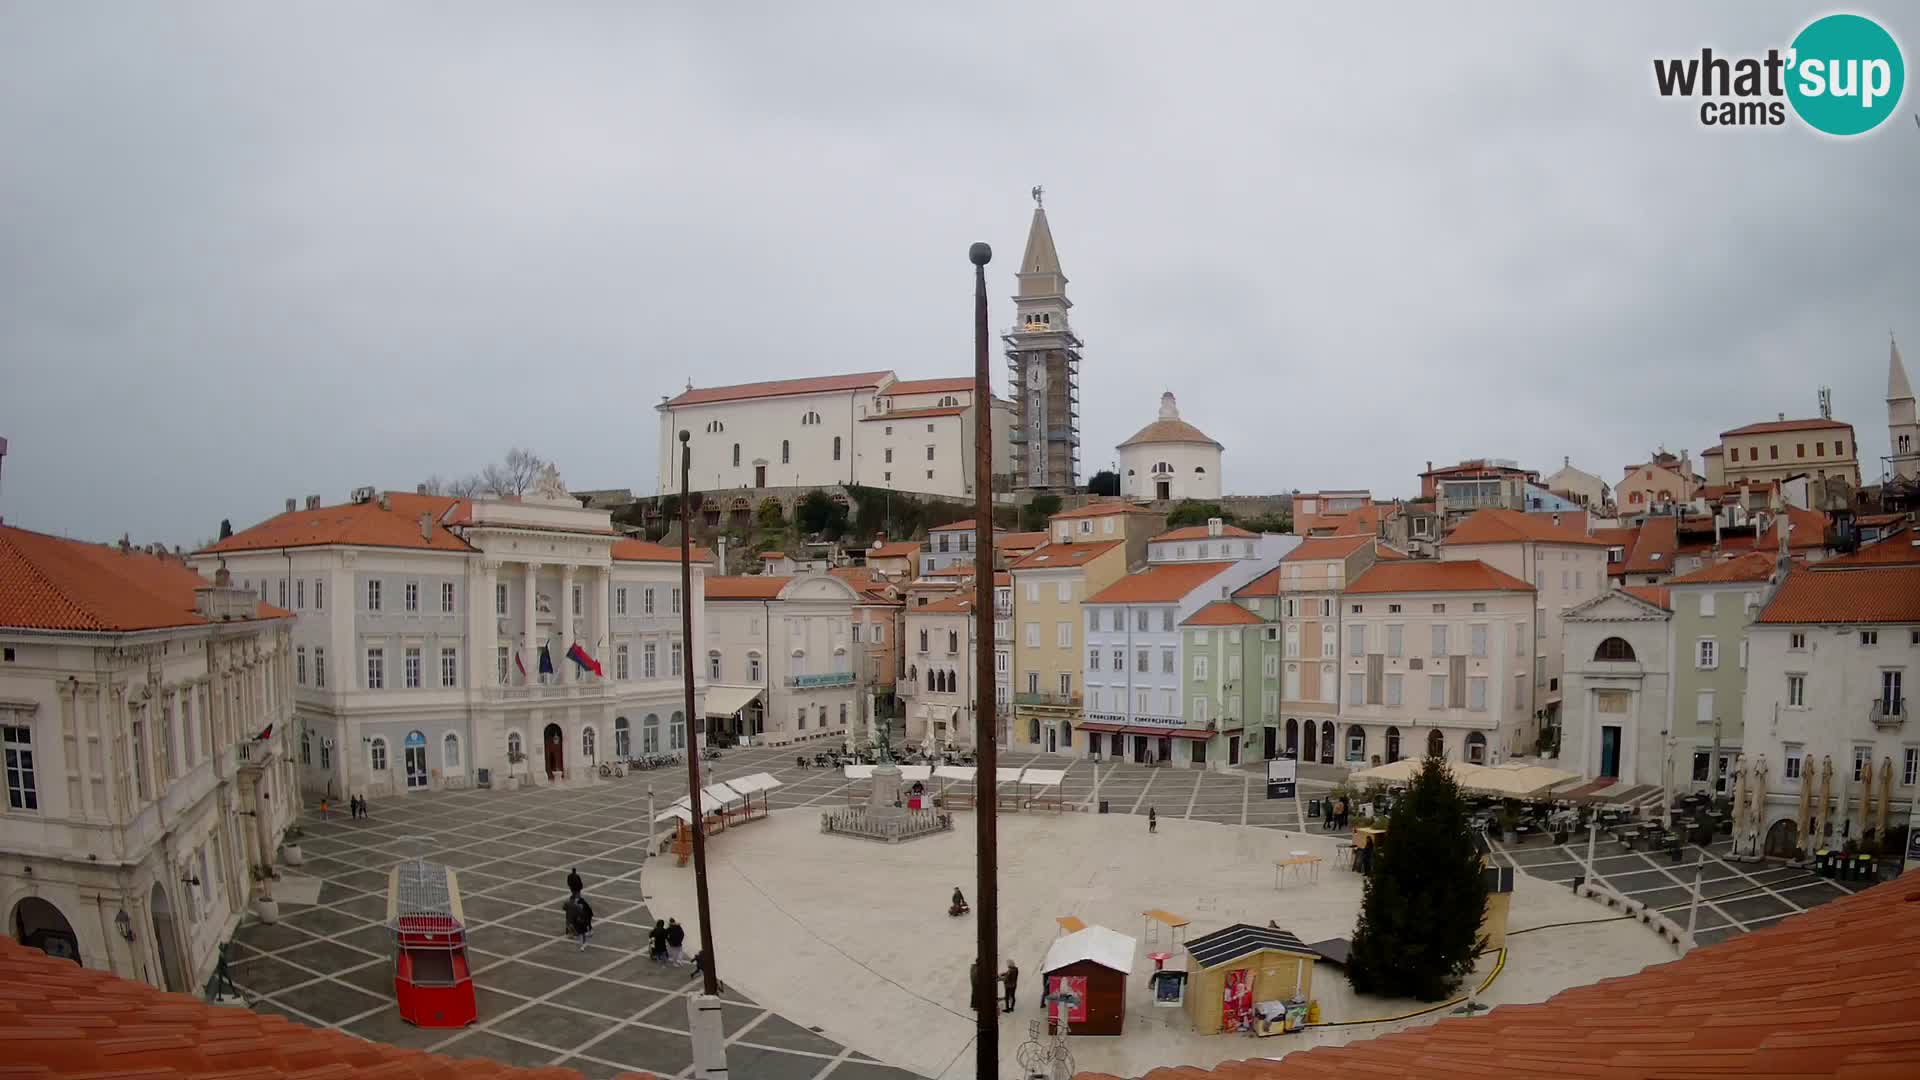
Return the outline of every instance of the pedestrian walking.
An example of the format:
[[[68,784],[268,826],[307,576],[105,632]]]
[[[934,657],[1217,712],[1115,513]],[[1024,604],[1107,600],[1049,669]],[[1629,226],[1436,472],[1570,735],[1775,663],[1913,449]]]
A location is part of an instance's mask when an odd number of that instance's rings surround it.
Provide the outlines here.
[[[575,906],[574,922],[579,938],[579,951],[584,951],[591,933],[593,914],[593,910],[587,898],[580,894],[574,894]]]
[[[361,818],[370,820],[370,809],[369,802],[363,794],[360,798],[360,814]]]
[[[1004,972],[1001,977],[1004,984],[1004,1012],[1009,1013],[1014,1012],[1016,1001],[1016,992],[1019,970],[1014,962],[1010,959]]]
[[[319,800],[319,815],[324,820],[328,818],[329,814],[329,807],[328,800],[324,797]]]
[[[1150,834],[1157,833],[1157,815],[1154,807],[1149,807],[1149,830]]]
[[[683,927],[674,919],[670,919],[666,932],[667,956],[668,962],[675,965],[684,963],[683,947],[686,935]]]
[[[583,892],[583,881],[577,871],[577,867],[571,869],[566,879],[567,887],[570,893],[577,896]]]
[[[650,949],[649,954],[651,959],[657,963],[665,960],[667,953],[667,928],[664,920],[657,920],[656,925],[649,933]]]

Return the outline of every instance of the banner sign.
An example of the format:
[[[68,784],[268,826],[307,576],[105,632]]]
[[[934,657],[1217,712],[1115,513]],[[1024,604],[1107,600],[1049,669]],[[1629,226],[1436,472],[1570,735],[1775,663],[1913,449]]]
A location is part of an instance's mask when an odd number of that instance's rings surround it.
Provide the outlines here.
[[[1291,799],[1297,796],[1297,761],[1291,757],[1280,757],[1266,761],[1266,798],[1271,799]]]

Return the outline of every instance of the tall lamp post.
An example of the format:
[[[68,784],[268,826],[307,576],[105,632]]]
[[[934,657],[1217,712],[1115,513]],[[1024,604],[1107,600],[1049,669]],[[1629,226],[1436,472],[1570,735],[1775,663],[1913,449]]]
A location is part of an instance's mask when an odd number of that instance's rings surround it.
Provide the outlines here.
[[[684,706],[687,732],[688,794],[698,918],[702,942],[703,993],[689,997],[688,1007],[695,1062],[695,1075],[710,1080],[724,1080],[727,1074],[716,953],[709,900],[699,759],[699,734],[694,728],[696,714],[693,663],[682,663]],[[682,639],[690,650],[694,641],[692,618],[694,599],[691,587],[689,470],[690,466],[689,430],[679,431],[681,447],[680,478],[680,542]]]
[[[997,703],[991,696],[979,695],[975,732],[978,767],[976,789],[977,861],[977,951],[973,999],[976,1005],[976,1080],[996,1080],[998,1071],[998,1016],[995,988],[997,966]],[[976,623],[993,610],[993,535],[991,393],[988,362],[988,312],[984,268],[993,255],[987,243],[973,243],[968,254],[975,273],[974,329],[975,333],[975,365],[973,398],[975,451],[975,600],[972,616]],[[975,649],[976,688],[993,685],[992,655],[987,649]]]

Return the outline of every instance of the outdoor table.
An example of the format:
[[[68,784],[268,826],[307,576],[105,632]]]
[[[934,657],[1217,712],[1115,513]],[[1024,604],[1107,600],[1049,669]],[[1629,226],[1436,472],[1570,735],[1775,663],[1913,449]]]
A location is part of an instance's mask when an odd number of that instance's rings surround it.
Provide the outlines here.
[[[1178,944],[1180,939],[1190,924],[1190,920],[1182,916],[1160,909],[1153,909],[1143,912],[1145,921],[1145,939],[1151,943],[1158,943],[1160,928],[1166,927],[1170,944]]]
[[[1296,852],[1290,858],[1276,861],[1276,889],[1281,888],[1282,878],[1290,872],[1297,877],[1304,877],[1317,882],[1318,867],[1322,861],[1321,857],[1304,852]]]

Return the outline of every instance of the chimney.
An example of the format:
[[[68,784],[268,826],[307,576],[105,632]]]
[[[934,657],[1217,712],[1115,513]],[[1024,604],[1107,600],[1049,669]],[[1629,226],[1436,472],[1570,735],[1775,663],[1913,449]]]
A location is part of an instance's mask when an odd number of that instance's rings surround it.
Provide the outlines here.
[[[120,539],[118,544],[119,550],[123,555],[129,553],[131,549],[130,539],[128,535],[123,533],[123,535]]]
[[[1788,557],[1789,543],[1789,534],[1793,524],[1790,515],[1782,514],[1775,517],[1775,524],[1778,536],[1778,558],[1780,565],[1784,569]]]
[[[306,501],[305,505],[307,510],[317,510],[320,506],[320,496],[317,494],[311,494],[306,497]]]
[[[717,564],[716,569],[718,576],[725,576],[727,572],[727,539],[724,535],[718,538],[716,549]]]
[[[296,498],[288,497],[285,502],[285,511],[289,513],[294,512],[298,504]]]
[[[1780,412],[1776,414],[1778,420],[1784,422],[1785,418],[1784,412]]]
[[[378,505],[380,510],[387,511],[391,510],[390,500],[386,494],[382,493],[378,499]]]
[[[1561,518],[1560,513],[1556,512],[1552,514],[1551,519],[1552,525],[1557,528],[1561,523]]]
[[[422,512],[419,519],[420,528],[423,540],[431,541],[432,535],[432,516],[428,513]]]
[[[416,485],[416,494],[424,496],[428,494],[427,485],[423,482]]]
[[[1207,519],[1207,535],[1211,537],[1217,537],[1221,535],[1223,531],[1223,519],[1215,517]]]

